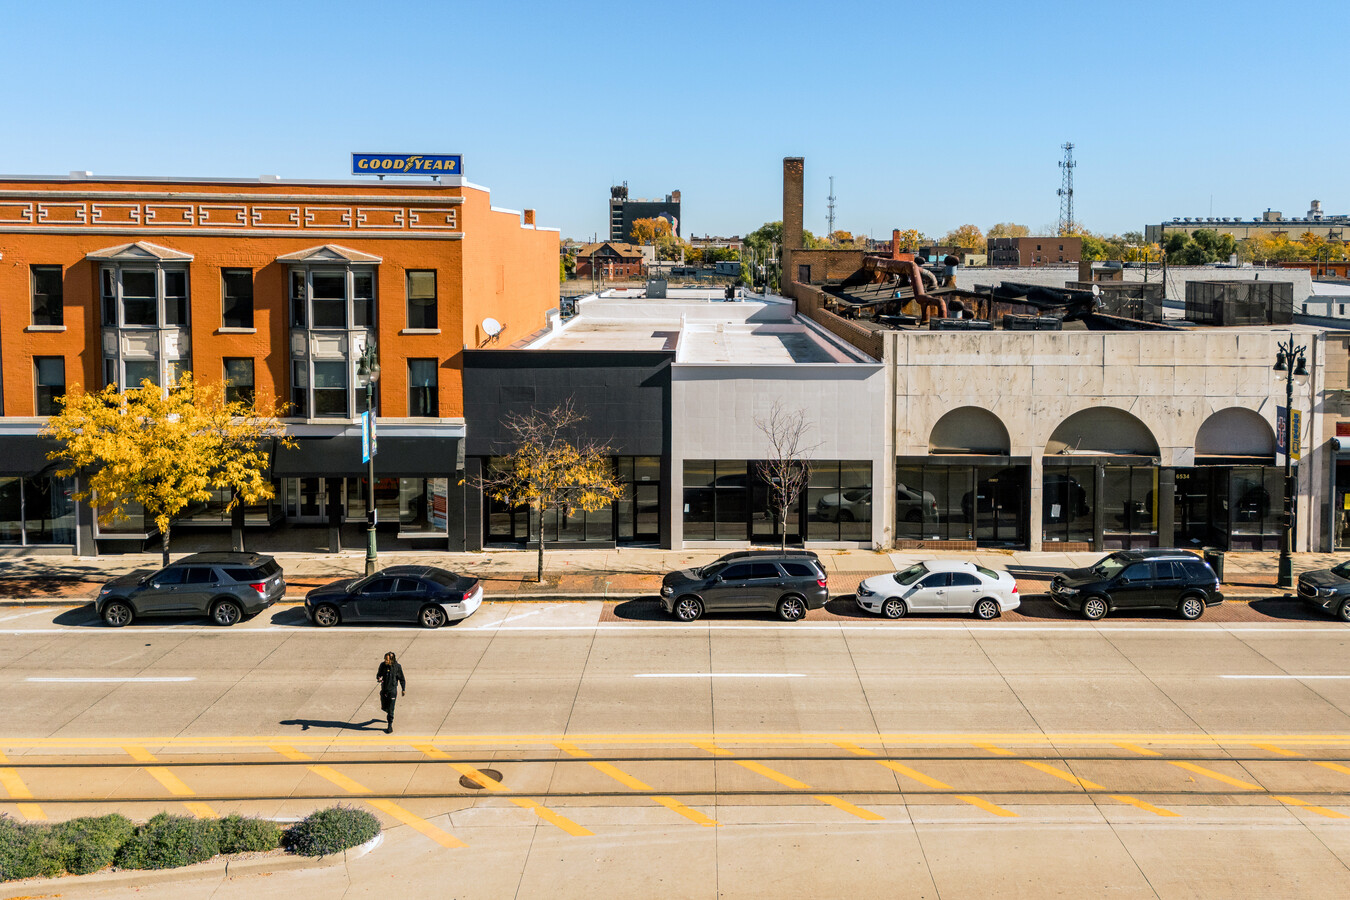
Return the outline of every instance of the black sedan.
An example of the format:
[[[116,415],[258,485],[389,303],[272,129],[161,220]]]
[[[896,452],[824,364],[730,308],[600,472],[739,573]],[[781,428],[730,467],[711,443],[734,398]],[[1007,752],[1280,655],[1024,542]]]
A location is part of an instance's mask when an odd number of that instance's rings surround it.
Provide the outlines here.
[[[1330,569],[1306,572],[1300,575],[1298,581],[1298,595],[1305,604],[1316,607],[1337,617],[1343,621],[1350,622],[1350,561]]]
[[[427,628],[435,628],[467,618],[480,606],[484,592],[478,579],[431,566],[394,566],[366,577],[339,580],[310,591],[305,598],[305,612],[310,621],[321,627],[353,622],[415,622]]]

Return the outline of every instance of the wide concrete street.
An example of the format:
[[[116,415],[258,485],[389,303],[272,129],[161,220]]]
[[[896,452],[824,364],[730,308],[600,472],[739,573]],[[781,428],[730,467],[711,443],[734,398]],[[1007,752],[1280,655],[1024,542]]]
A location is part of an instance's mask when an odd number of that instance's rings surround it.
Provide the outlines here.
[[[1110,617],[1099,623],[1029,616],[989,622],[942,616],[889,621],[845,615],[788,624],[757,615],[717,616],[686,626],[653,615],[649,598],[621,602],[494,602],[453,628],[357,627],[320,630],[306,625],[298,608],[284,605],[229,630],[186,621],[103,628],[86,605],[0,608],[0,675],[7,703],[0,740],[0,812],[31,819],[57,819],[117,809],[139,819],[164,809],[200,815],[237,811],[288,819],[338,801],[371,807],[389,827],[383,844],[362,858],[324,869],[149,885],[138,897],[402,896],[407,897],[669,897],[1260,896],[1350,896],[1350,629],[1329,619],[1211,616],[1190,624],[1163,613]],[[397,652],[410,680],[392,735],[384,735],[373,674],[385,650]],[[42,893],[18,883],[0,896]]]

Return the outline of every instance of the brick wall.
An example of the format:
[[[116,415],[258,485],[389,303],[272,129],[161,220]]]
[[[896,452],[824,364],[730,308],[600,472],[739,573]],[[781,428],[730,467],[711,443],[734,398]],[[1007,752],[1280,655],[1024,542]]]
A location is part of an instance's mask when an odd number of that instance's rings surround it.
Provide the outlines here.
[[[878,360],[883,358],[883,339],[882,335],[841,317],[824,308],[824,293],[820,288],[799,283],[793,285],[793,296],[796,301],[798,313],[809,318],[833,334]]]

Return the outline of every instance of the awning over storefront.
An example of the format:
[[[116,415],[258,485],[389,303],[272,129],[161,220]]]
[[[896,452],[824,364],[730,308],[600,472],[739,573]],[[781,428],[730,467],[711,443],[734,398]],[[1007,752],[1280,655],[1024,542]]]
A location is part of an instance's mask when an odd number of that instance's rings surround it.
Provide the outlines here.
[[[48,461],[47,454],[58,448],[58,444],[52,440],[32,435],[0,435],[0,476],[21,476],[32,477],[46,474],[57,467],[59,463]]]
[[[378,438],[375,468],[377,477],[448,477],[463,468],[462,438],[432,437],[383,436]],[[296,449],[279,448],[274,457],[273,477],[364,477],[367,470],[361,455],[361,439],[357,436],[339,436],[327,438],[299,438]]]

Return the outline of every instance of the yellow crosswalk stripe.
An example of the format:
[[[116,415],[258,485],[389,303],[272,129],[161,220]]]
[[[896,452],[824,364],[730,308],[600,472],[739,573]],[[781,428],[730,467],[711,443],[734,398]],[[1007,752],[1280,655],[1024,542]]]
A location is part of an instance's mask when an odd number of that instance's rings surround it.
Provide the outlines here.
[[[161,766],[148,766],[143,769],[174,796],[183,797],[195,796],[195,792],[184,782],[166,768]],[[158,762],[158,758],[141,745],[125,745],[122,749],[136,761],[149,763]],[[185,801],[184,806],[197,818],[213,818],[217,815],[209,804],[198,801]]]
[[[651,800],[705,827],[719,827],[719,822],[683,804],[671,797],[663,796],[652,796]],[[620,770],[609,763],[591,760],[589,765],[635,791],[649,792],[653,790],[650,786]],[[572,756],[579,758],[586,758],[593,755],[588,752],[567,741],[557,741],[555,746]]]
[[[11,798],[19,801],[31,799],[33,795],[15,769],[9,768],[0,768],[0,784]],[[20,814],[28,821],[45,821],[47,817],[39,804],[33,803],[20,802],[16,804]],[[8,764],[9,760],[4,754],[0,752],[0,765]]]
[[[450,849],[465,848],[467,844],[398,804],[390,800],[377,798],[367,798],[365,802],[405,824],[443,846]],[[313,773],[354,794],[371,794],[370,789],[328,766],[320,765],[306,766]],[[288,745],[272,745],[272,749],[294,760],[311,760],[310,756]]]
[[[593,836],[593,832],[573,821],[531,799],[512,797],[508,800],[519,807],[532,810],[538,817],[573,836]],[[450,766],[471,779],[490,792],[504,792],[508,790],[501,782],[487,775],[476,767],[462,763],[449,762]],[[416,749],[433,758],[449,760],[450,755],[431,745],[414,745]]]

